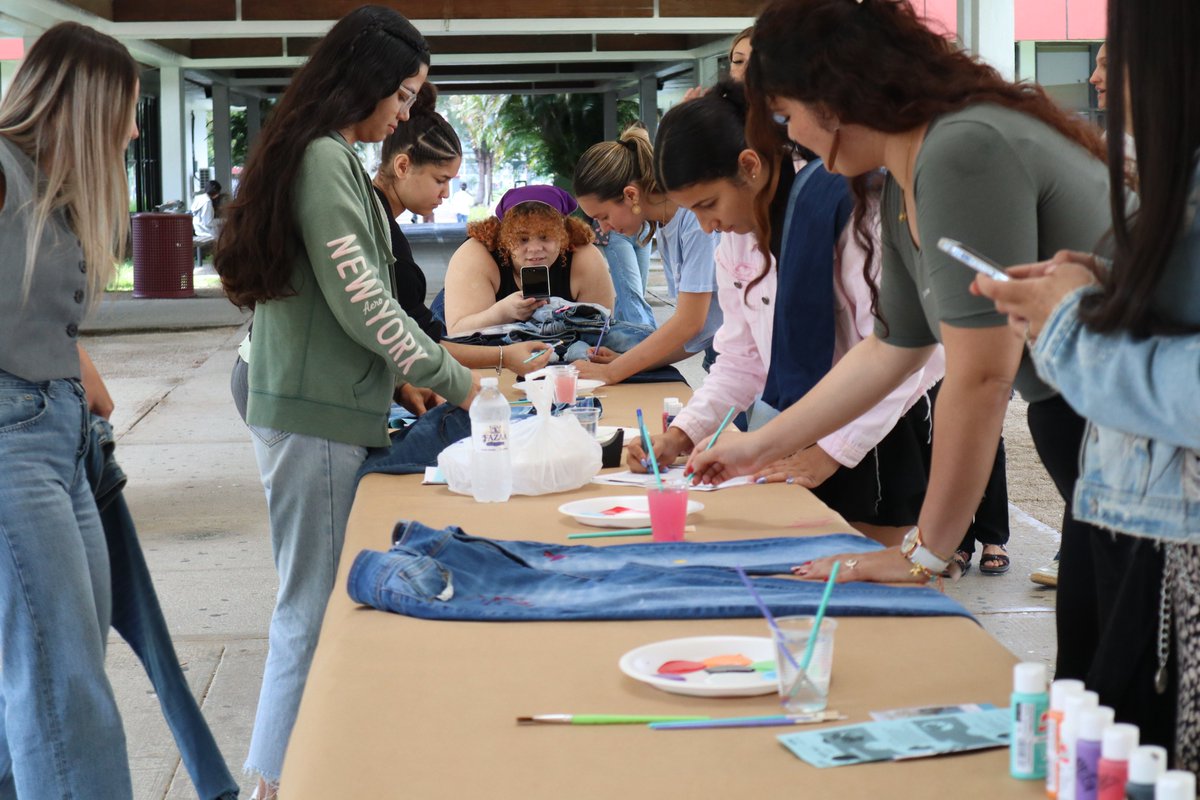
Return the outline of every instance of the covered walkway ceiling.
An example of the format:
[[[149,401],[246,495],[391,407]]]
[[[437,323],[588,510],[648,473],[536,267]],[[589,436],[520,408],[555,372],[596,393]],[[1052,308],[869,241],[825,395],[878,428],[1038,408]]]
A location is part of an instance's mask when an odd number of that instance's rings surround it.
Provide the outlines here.
[[[636,92],[639,80],[650,75],[665,80],[691,70],[697,62],[726,52],[730,35],[750,24],[761,0],[393,0],[384,2],[410,18],[430,42],[434,63],[433,78],[443,93]],[[59,20],[69,19],[89,24],[122,40],[140,61],[152,67],[177,66],[202,83],[217,81],[240,93],[264,96],[280,93],[315,41],[341,16],[363,3],[356,0],[17,0],[0,0],[0,29],[7,35],[33,37]]]

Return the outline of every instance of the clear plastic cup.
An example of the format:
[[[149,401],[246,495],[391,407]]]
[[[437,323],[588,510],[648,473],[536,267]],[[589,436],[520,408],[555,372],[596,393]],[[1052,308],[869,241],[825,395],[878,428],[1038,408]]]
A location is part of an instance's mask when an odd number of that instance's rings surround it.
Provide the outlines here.
[[[823,619],[812,658],[803,677],[792,661],[801,665],[812,631],[814,616],[792,616],[776,618],[779,631],[772,631],[777,653],[776,664],[780,701],[786,714],[804,713],[824,710],[827,706],[832,664],[834,637],[838,621],[827,617]]]
[[[546,378],[553,393],[553,401],[557,404],[574,404],[577,393],[577,387],[578,369],[570,365],[553,365],[546,368]]]
[[[662,489],[655,482],[648,487],[647,494],[653,541],[664,542],[682,541],[687,513],[688,491],[685,484],[679,481],[664,481]]]
[[[601,409],[589,406],[577,406],[570,407],[569,412],[580,424],[589,435],[595,437],[597,429]]]

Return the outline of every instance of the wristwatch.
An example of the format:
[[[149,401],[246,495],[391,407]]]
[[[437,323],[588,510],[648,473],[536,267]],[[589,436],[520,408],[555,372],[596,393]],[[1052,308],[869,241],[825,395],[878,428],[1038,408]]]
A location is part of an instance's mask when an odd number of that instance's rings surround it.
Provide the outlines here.
[[[919,527],[913,527],[904,537],[900,546],[901,554],[913,565],[912,574],[917,575],[925,574],[929,576],[939,575],[946,570],[949,565],[949,559],[942,558],[924,545]]]

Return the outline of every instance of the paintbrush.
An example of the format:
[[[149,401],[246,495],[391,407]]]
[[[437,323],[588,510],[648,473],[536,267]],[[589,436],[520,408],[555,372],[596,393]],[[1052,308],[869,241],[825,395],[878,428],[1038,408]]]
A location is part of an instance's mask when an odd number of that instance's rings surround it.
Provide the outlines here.
[[[518,725],[545,724],[595,725],[622,724],[646,724],[658,722],[670,722],[703,721],[711,718],[704,716],[676,715],[628,715],[606,714],[544,714],[531,716],[517,717]]]

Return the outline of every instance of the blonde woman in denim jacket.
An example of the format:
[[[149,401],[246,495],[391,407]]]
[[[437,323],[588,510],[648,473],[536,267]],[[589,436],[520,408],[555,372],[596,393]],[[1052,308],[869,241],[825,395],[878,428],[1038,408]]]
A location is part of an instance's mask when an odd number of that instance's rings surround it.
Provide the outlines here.
[[[1113,191],[1115,255],[1110,264],[1087,254],[1064,252],[1045,263],[1017,267],[1010,272],[1020,279],[1003,284],[980,277],[976,287],[1030,337],[1030,351],[1040,372],[1088,422],[1073,509],[1078,518],[1110,530],[1127,560],[1116,564],[1093,563],[1096,586],[1114,589],[1114,597],[1096,599],[1111,606],[1106,633],[1087,681],[1108,705],[1123,695],[1153,692],[1175,698],[1174,729],[1162,744],[1174,745],[1174,765],[1194,772],[1200,769],[1200,522],[1200,232],[1200,109],[1191,100],[1200,89],[1200,19],[1187,8],[1194,0],[1173,0],[1147,8],[1131,0],[1113,0],[1109,7],[1109,159],[1113,187],[1119,187],[1127,140],[1124,119],[1132,119],[1141,201],[1136,217],[1126,215],[1123,193]],[[1119,669],[1104,662],[1142,661],[1144,669],[1124,673],[1144,684],[1125,689],[1116,682]],[[1140,550],[1154,552],[1157,574],[1142,571]],[[1131,115],[1124,112],[1126,79],[1130,84]]]

